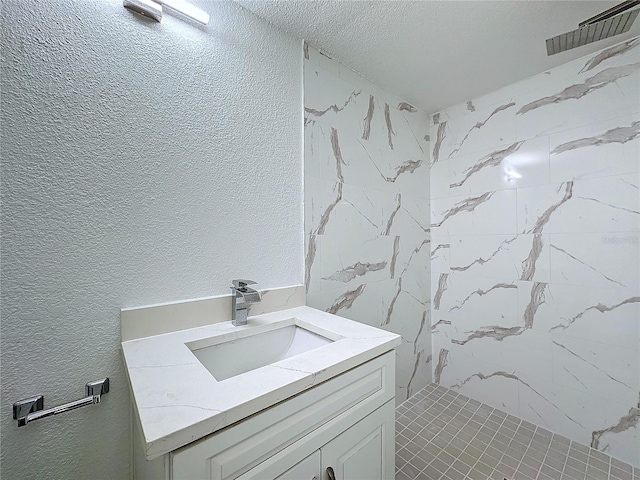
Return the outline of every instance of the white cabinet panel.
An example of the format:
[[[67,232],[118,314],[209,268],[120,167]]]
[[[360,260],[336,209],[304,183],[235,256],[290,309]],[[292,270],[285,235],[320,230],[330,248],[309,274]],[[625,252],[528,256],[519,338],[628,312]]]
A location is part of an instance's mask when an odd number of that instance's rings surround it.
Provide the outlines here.
[[[393,402],[389,402],[335,438],[321,449],[323,469],[326,474],[331,467],[335,476],[335,480],[388,480],[394,477],[394,407]]]
[[[335,423],[327,428],[325,433],[333,433],[333,438],[327,441],[326,435],[311,435],[298,441],[236,479],[237,480],[269,480],[273,479],[294,480],[332,480],[329,468],[337,480],[393,480],[395,468],[394,449],[394,432],[395,412],[394,401],[392,400],[351,426],[342,418],[337,418]]]
[[[275,477],[275,480],[320,480],[321,456],[319,451],[318,450],[291,468],[281,475]]]

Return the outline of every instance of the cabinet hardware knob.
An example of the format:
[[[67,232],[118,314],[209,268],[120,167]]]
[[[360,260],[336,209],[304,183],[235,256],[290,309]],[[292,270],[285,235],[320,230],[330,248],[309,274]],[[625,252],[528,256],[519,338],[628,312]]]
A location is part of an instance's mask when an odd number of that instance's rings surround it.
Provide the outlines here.
[[[328,476],[328,479],[331,480],[336,480],[335,474],[333,468],[331,467],[327,467],[326,471]]]

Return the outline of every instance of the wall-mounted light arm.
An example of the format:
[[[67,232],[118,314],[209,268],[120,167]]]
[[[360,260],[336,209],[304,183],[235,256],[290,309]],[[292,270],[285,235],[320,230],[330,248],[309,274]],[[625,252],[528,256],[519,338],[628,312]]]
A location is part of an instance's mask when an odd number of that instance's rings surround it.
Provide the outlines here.
[[[163,14],[162,5],[152,0],[123,0],[123,6],[128,9],[134,12],[156,21],[160,22]]]
[[[209,14],[183,0],[123,0],[123,6],[126,8],[159,22],[161,21],[163,13],[163,6],[189,18],[202,25],[207,25],[210,18]]]

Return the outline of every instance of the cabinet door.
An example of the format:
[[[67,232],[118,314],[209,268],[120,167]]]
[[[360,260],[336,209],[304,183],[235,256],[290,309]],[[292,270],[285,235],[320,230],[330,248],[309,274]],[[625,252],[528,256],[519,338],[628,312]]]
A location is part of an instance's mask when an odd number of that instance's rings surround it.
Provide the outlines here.
[[[345,480],[389,480],[394,478],[395,469],[394,460],[394,402],[390,401],[348,429],[321,448],[323,476],[323,480]]]
[[[320,451],[318,450],[304,459],[281,475],[277,476],[274,480],[320,480],[320,476],[321,460]]]
[[[296,448],[283,451],[237,478],[237,480],[321,480],[321,457],[320,450],[316,450],[296,463],[296,458],[300,458],[300,450]]]

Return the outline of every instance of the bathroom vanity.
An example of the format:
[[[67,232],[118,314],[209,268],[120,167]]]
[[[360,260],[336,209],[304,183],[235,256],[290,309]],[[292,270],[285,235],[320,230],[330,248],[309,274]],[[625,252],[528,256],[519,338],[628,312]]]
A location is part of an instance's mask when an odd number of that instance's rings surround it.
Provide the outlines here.
[[[134,435],[134,476],[138,479],[305,479],[311,480],[356,479],[394,479],[395,348],[401,340],[397,335],[304,306],[249,317],[247,325],[238,327],[226,322],[125,341],[122,346],[133,399]]]

